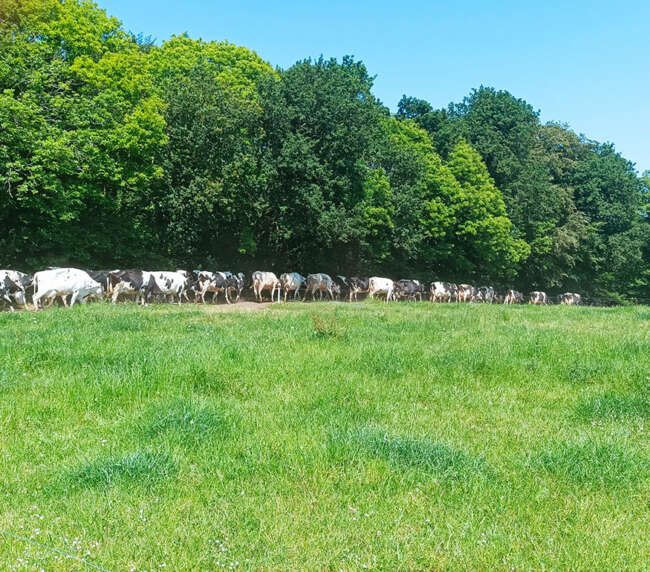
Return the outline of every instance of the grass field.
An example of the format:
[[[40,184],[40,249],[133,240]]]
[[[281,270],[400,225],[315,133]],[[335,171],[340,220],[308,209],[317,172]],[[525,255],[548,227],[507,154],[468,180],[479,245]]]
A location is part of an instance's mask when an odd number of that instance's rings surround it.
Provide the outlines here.
[[[198,307],[104,305],[0,315],[0,569],[87,570],[89,566],[66,555],[73,555],[108,570],[320,569],[343,570],[501,569],[648,570],[650,554],[650,307],[616,309],[364,303],[359,305],[287,304],[256,312],[217,313]]]

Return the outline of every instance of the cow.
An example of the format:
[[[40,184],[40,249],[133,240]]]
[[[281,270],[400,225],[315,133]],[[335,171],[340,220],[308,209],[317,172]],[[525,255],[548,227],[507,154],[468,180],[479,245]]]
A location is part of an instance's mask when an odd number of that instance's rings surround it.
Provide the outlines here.
[[[33,297],[34,309],[38,311],[38,304],[41,298],[48,297],[63,296],[64,305],[67,305],[65,295],[71,295],[69,306],[72,307],[78,298],[82,305],[90,295],[102,299],[103,297],[103,291],[101,285],[90,277],[85,271],[73,268],[62,268],[60,269],[37,272],[34,276],[33,280],[35,292]]]
[[[472,302],[476,296],[476,288],[471,285],[467,284],[459,284],[457,291],[457,300],[460,302]]]
[[[548,298],[545,292],[541,291],[535,291],[530,293],[529,300],[529,304],[536,305],[548,305]]]
[[[358,301],[358,294],[368,293],[369,289],[369,279],[360,277],[351,277],[346,280],[349,290],[349,300],[351,303],[354,297],[354,301]]]
[[[27,304],[27,296],[26,291],[32,284],[33,278],[31,275],[12,270],[0,270],[0,288],[2,292],[0,299],[3,299],[9,303],[9,307],[13,312],[13,304],[20,308],[24,308]]]
[[[276,275],[272,272],[255,271],[252,275],[252,286],[257,301],[262,302],[263,300],[262,293],[266,290],[271,290],[271,302],[273,300],[276,287],[278,292],[278,302],[280,301],[281,291],[281,285]]]
[[[217,302],[219,293],[224,293],[224,297],[227,303],[231,305],[234,291],[234,301],[238,303],[245,284],[245,277],[243,273],[234,274],[228,271],[221,272],[195,271],[197,284],[196,289],[196,297],[201,296],[202,303],[205,303],[205,295],[208,291],[213,293],[213,302]]]
[[[15,303],[16,296],[18,296],[20,301],[24,303],[24,289],[5,274],[0,279],[0,301],[4,301],[8,303],[10,311],[14,311],[13,303]]]
[[[320,293],[320,300],[322,300],[324,292],[329,295],[330,299],[334,300],[337,291],[340,295],[340,290],[329,275],[322,273],[310,274],[307,276],[306,285],[305,300],[307,299],[307,295],[311,293],[311,299],[314,300],[316,291]]]
[[[239,302],[242,293],[245,287],[246,279],[244,273],[240,272],[236,274],[228,272],[227,274],[228,276],[229,286],[228,284],[229,297],[232,298],[232,291],[235,290],[235,302]]]
[[[151,272],[147,271],[131,269],[133,270],[123,270],[113,271],[109,273],[109,284],[112,295],[111,300],[114,305],[121,294],[135,294],[135,300],[136,304],[140,303],[146,306],[146,294],[151,278]]]
[[[379,277],[369,277],[368,296],[372,300],[376,294],[384,294],[386,298],[385,302],[388,303],[393,296],[394,288],[394,283],[391,279]]]
[[[87,273],[96,281],[100,283],[103,289],[105,294],[111,294],[111,287],[110,274],[114,272],[118,272],[119,268],[114,270],[99,270],[95,271],[91,270],[87,270]]]
[[[172,303],[175,297],[177,298],[179,307],[181,305],[183,294],[190,283],[190,279],[184,271],[180,272],[162,271],[155,271],[150,273],[149,281],[145,289],[145,299],[149,299],[150,295],[157,295],[170,296]]]
[[[455,284],[437,281],[430,284],[430,296],[429,298],[431,302],[440,302],[444,301],[449,302],[453,301],[453,299],[458,297],[458,288]]]
[[[560,303],[564,305],[582,305],[582,298],[580,294],[574,293],[564,293],[561,297]]]
[[[227,303],[231,304],[228,295],[229,279],[225,272],[220,272],[200,271],[197,278],[198,282],[197,290],[203,304],[205,304],[205,296],[209,291],[213,294],[212,299],[213,303],[217,303],[219,293],[223,293]]]
[[[334,291],[337,299],[344,298],[348,298],[350,294],[350,287],[346,276],[336,275],[332,278],[335,284]]]
[[[279,280],[284,293],[284,302],[286,303],[289,293],[293,291],[293,300],[299,299],[299,292],[300,290],[306,282],[306,278],[296,272],[292,272],[290,273],[282,273]]]
[[[401,279],[395,283],[394,287],[396,300],[405,299],[408,301],[422,300],[422,295],[424,292],[424,286],[417,280]]]
[[[482,286],[477,289],[476,294],[474,299],[476,302],[480,302],[492,304],[495,299],[495,292],[493,287],[486,286]]]
[[[512,289],[508,290],[503,304],[509,305],[514,304],[520,304],[524,302],[524,297],[522,293]]]

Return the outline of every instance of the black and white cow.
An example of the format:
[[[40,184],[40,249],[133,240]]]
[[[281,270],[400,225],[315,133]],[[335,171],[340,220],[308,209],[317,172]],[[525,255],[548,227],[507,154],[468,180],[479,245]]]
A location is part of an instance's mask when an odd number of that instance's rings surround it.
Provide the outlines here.
[[[149,282],[145,290],[145,296],[147,300],[153,295],[163,295],[167,300],[168,296],[173,303],[175,297],[179,306],[181,305],[183,295],[191,281],[185,271],[155,271],[150,273],[150,277]]]
[[[289,293],[293,292],[293,300],[299,299],[300,296],[299,291],[306,283],[306,278],[296,272],[292,272],[290,273],[283,273],[280,277],[280,283],[284,293],[284,302],[286,303]]]
[[[235,294],[234,299],[235,302],[239,302],[240,299],[245,287],[246,282],[246,278],[244,273],[240,272],[236,274],[227,272],[229,283],[228,289],[229,291],[229,297],[232,301],[233,295],[233,290]]]
[[[62,297],[64,305],[68,305],[66,301],[66,296],[71,295],[69,306],[72,307],[78,298],[82,305],[90,295],[102,299],[103,297],[103,290],[100,284],[91,278],[86,271],[73,268],[60,268],[55,270],[49,270],[38,272],[34,276],[33,282],[35,292],[33,297],[34,309],[39,310],[39,301],[43,298]]]
[[[561,304],[566,305],[582,305],[582,296],[577,293],[564,293],[561,297]]]
[[[0,279],[0,301],[5,302],[9,305],[10,311],[14,312],[15,296],[20,296],[21,301],[24,301],[24,290],[21,285],[16,283],[7,276],[9,275],[3,275]]]
[[[408,301],[422,300],[422,296],[425,291],[424,286],[417,280],[400,279],[402,280],[395,282],[395,296],[397,300],[405,299]]]
[[[11,270],[0,270],[0,299],[5,300],[13,312],[13,305],[19,308],[24,308],[27,304],[27,289],[32,286],[34,276],[17,271]]]
[[[323,297],[323,293],[329,294],[330,299],[334,300],[337,290],[340,294],[340,289],[337,288],[335,283],[329,275],[323,273],[309,274],[306,281],[306,286],[305,301],[310,293],[312,301],[314,300],[316,292],[319,292],[321,301]]]
[[[508,305],[515,304],[520,304],[524,302],[524,297],[522,293],[512,289],[507,291],[506,296],[504,300],[504,304]]]
[[[109,273],[109,286],[112,293],[112,304],[116,303],[120,295],[134,295],[136,304],[140,303],[146,306],[146,297],[151,279],[151,272],[142,270],[131,269],[129,270],[123,270],[113,271]]]
[[[530,293],[529,300],[529,304],[536,305],[548,305],[548,298],[546,293],[542,291],[535,291]]]
[[[346,280],[348,286],[349,292],[349,300],[351,303],[354,297],[354,301],[358,301],[358,294],[363,294],[368,293],[369,289],[369,278],[354,276],[356,277],[351,277]]]
[[[205,304],[205,297],[208,292],[212,293],[212,299],[213,303],[218,302],[218,295],[222,292],[227,303],[230,304],[228,293],[229,287],[229,278],[225,272],[200,271],[197,278],[198,282],[198,295],[200,298],[202,303]]]
[[[430,284],[430,294],[429,298],[431,302],[451,302],[458,298],[458,290],[456,284],[437,281]]]
[[[495,299],[495,292],[493,287],[487,286],[478,287],[474,301],[492,304]]]
[[[272,302],[277,288],[278,293],[278,302],[280,301],[281,291],[281,284],[277,277],[273,272],[255,271],[252,275],[252,286],[257,302],[263,302],[263,292],[267,290],[271,290],[271,300]]]
[[[103,289],[105,294],[110,295],[111,293],[111,285],[110,274],[114,272],[119,272],[119,269],[112,270],[88,270],[87,272],[95,281],[99,282]]]
[[[344,298],[348,298],[350,294],[350,287],[348,281],[346,277],[341,275],[336,275],[332,277],[335,284],[334,291],[337,299]]]

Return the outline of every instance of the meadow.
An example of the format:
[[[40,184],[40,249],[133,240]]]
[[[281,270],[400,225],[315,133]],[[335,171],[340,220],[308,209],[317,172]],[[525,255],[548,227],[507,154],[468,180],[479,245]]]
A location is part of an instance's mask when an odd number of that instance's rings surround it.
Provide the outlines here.
[[[650,308],[517,307],[416,303],[312,304],[280,304],[260,311],[217,313],[206,307],[90,304],[84,307],[0,315],[0,570],[194,570],[237,569],[426,570],[500,569],[644,570],[650,559]]]

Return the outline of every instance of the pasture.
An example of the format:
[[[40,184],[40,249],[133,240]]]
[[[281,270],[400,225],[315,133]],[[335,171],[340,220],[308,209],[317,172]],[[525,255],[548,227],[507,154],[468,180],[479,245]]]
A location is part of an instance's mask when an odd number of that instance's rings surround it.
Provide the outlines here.
[[[339,570],[504,569],[647,570],[650,551],[650,309],[376,303],[283,304],[252,312],[215,313],[211,307],[90,304],[76,308],[0,314],[0,569],[87,570],[91,567],[71,555],[106,570],[323,569]]]

